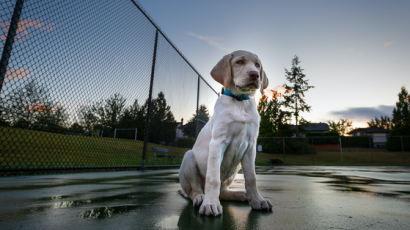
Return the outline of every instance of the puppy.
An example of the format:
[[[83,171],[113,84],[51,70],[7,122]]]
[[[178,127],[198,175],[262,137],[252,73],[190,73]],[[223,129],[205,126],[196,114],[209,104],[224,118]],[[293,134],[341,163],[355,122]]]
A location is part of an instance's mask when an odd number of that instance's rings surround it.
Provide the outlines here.
[[[260,118],[255,100],[250,98],[260,87],[261,93],[268,85],[268,80],[263,70],[260,60],[255,54],[240,50],[224,56],[211,71],[211,76],[218,82],[224,86],[224,92],[217,100],[213,115],[200,132],[192,149],[185,153],[179,172],[179,178],[182,189],[181,193],[193,201],[194,206],[200,206],[199,213],[203,215],[210,215],[217,216],[222,214],[222,207],[219,200],[238,201],[248,201],[252,208],[256,210],[272,210],[272,203],[260,195],[256,186],[255,161]],[[245,180],[246,191],[232,191],[228,189],[239,169],[241,163]]]

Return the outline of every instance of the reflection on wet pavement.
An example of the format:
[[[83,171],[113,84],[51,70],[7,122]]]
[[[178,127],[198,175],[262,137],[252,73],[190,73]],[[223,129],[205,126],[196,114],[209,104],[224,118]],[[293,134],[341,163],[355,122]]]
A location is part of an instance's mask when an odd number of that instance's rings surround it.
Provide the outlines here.
[[[271,200],[274,205],[273,211],[268,213],[252,211],[247,203],[233,202],[223,202],[223,215],[217,218],[200,216],[190,202],[179,196],[176,192],[179,188],[177,170],[164,170],[141,172],[136,171],[83,173],[53,175],[0,177],[0,229],[65,229],[69,228],[82,229],[238,229],[410,229],[410,168],[402,167],[291,167],[261,167],[257,169],[258,177],[258,186],[262,194]],[[238,175],[232,189],[244,189],[243,175]]]
[[[410,179],[409,168],[394,168],[394,171],[390,166],[389,170],[383,170],[382,167],[377,168],[371,167],[362,167],[351,172],[351,168],[339,168],[335,170],[330,167],[299,167],[299,170],[288,170],[285,168],[277,168],[275,169],[262,167],[258,169],[258,174],[291,175],[321,178],[326,180],[320,182],[328,185],[332,188],[338,191],[351,192],[365,192],[374,195],[394,197],[410,200]],[[378,178],[383,175],[382,179]],[[386,175],[392,175],[389,177]]]

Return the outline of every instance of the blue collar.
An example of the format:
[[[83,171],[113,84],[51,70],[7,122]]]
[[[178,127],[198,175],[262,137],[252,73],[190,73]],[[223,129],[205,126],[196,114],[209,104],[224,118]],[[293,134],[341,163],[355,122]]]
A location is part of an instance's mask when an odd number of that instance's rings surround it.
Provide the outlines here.
[[[232,97],[239,101],[248,100],[250,99],[250,96],[248,95],[243,95],[245,94],[240,95],[236,95],[234,94],[230,91],[226,89],[223,89],[223,90],[222,94]]]

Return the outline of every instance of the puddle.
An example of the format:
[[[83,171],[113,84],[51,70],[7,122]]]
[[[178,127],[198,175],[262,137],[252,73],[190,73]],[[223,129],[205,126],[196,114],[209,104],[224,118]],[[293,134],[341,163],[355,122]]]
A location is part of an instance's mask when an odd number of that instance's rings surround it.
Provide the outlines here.
[[[94,208],[83,211],[79,216],[84,219],[99,219],[110,218],[116,215],[133,211],[140,207],[139,205],[121,205],[121,206],[101,207]]]

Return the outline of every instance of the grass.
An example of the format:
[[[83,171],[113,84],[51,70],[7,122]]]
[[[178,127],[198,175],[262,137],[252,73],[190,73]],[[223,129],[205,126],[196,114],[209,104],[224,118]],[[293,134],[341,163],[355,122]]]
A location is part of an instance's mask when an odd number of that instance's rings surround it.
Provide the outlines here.
[[[97,166],[132,166],[141,165],[143,142],[132,140],[82,136],[75,136],[45,132],[12,128],[0,127],[0,168],[51,167]],[[170,146],[164,146],[150,143],[147,148],[146,165],[161,165],[178,164],[182,161],[183,154],[189,149]],[[165,158],[155,158],[151,147],[163,147],[169,149],[169,154],[176,156],[172,161]]]
[[[136,166],[141,165],[143,142],[132,140],[68,135],[37,131],[12,128],[0,127],[0,168],[55,167],[94,166]],[[271,159],[279,159],[287,165],[410,165],[410,152],[343,152],[343,163],[340,162],[340,152],[319,152],[316,154],[307,154],[303,155],[277,154],[257,153],[256,165],[270,165]],[[147,150],[146,165],[161,165],[180,164],[184,153],[189,149],[170,146],[164,146],[150,143]],[[151,147],[161,147],[169,149],[169,154],[176,157],[172,161],[166,158],[155,158]]]

